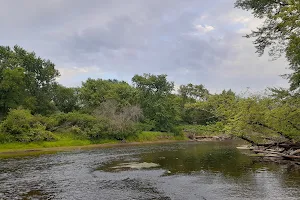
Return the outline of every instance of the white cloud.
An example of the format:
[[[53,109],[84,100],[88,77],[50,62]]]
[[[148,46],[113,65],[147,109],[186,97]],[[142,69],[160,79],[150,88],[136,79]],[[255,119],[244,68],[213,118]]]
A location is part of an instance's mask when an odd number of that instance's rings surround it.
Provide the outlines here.
[[[195,27],[199,32],[204,33],[210,32],[214,30],[216,29],[212,26],[208,25],[206,25],[202,26],[204,25],[195,25]]]
[[[244,24],[249,22],[251,19],[250,17],[242,16],[235,16],[237,17],[233,17],[232,21],[236,23],[240,23]]]

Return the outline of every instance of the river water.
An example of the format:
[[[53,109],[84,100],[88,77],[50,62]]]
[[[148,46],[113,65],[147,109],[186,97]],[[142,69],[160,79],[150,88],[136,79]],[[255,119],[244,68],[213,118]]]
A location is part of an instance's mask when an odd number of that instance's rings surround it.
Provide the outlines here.
[[[69,152],[61,152],[40,155],[0,159],[0,199],[80,199],[84,200],[109,199],[126,199],[130,200],[137,199],[185,200],[189,199],[212,200],[241,199],[300,200],[300,170],[296,166],[271,163],[263,163],[249,157],[240,150],[236,149],[236,142],[225,142],[179,143],[131,146],[85,150],[80,150]]]

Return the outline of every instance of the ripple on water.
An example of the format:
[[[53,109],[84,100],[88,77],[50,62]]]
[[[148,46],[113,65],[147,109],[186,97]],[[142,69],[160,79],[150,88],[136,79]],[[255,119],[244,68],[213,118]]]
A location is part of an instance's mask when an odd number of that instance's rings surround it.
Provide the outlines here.
[[[209,142],[207,143],[186,143],[143,146],[99,149],[71,152],[61,152],[56,154],[32,156],[24,158],[16,158],[0,160],[0,199],[87,199],[179,199],[205,199],[209,200],[228,199],[260,199],[264,200],[271,199],[295,200],[300,198],[300,172],[298,168],[292,166],[258,162],[241,153],[235,148],[235,144],[223,142]]]

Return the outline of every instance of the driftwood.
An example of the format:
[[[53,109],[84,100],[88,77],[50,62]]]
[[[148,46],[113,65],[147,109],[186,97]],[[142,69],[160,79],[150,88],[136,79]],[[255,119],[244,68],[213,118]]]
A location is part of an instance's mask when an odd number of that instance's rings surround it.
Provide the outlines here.
[[[296,161],[300,161],[300,143],[294,143],[290,140],[283,142],[277,142],[266,144],[259,144],[244,136],[240,136],[240,138],[250,143],[252,147],[250,148],[249,149],[260,157],[267,158],[282,159]]]
[[[287,155],[283,155],[284,158],[294,160],[300,160],[300,156]]]

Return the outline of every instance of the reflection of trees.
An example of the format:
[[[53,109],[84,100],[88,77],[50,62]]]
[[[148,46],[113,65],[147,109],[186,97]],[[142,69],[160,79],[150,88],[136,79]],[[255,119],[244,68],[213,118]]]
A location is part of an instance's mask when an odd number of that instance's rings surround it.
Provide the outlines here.
[[[264,192],[268,191],[266,185],[263,187],[264,184],[269,184],[268,180],[263,184],[256,184],[258,180],[263,181],[264,179],[258,178],[259,173],[265,173],[277,177],[276,180],[281,186],[281,188],[297,188],[300,184],[300,168],[292,165],[284,165],[271,162],[261,162],[261,160],[252,158],[246,155],[242,154],[240,150],[235,149],[231,144],[210,142],[212,143],[208,143],[183,145],[176,146],[174,149],[174,144],[169,146],[167,145],[162,148],[158,147],[133,157],[122,157],[121,159],[113,160],[98,169],[100,170],[109,171],[129,170],[127,169],[118,169],[118,170],[111,168],[120,164],[128,162],[142,162],[155,163],[159,164],[161,168],[171,172],[171,174],[181,173],[188,174],[200,172],[209,173],[217,173],[222,175],[232,181],[237,181],[246,188],[250,187],[254,187],[254,190],[260,190]]]
[[[249,175],[250,176],[258,170],[264,168],[273,173],[281,173],[282,166],[278,164],[270,162],[271,163],[263,163],[257,160],[251,158],[243,154],[238,150],[229,145],[221,143],[215,143],[206,143],[191,145],[184,146],[186,149],[181,149],[179,148],[174,151],[170,150],[159,151],[154,153],[146,153],[141,155],[141,160],[147,162],[152,162],[160,164],[161,168],[169,170],[173,173],[187,173],[198,172],[202,170],[214,173],[220,173],[227,176],[238,178]],[[295,169],[287,168],[283,171],[287,174],[294,174]],[[300,173],[298,169],[298,174],[295,175],[300,178]]]
[[[177,151],[164,151],[155,153],[147,154],[142,154],[142,160],[148,162],[152,162],[160,164],[164,169],[169,170],[173,173],[188,173],[195,172],[203,170],[213,172],[219,172],[225,175],[236,177],[244,175],[246,170],[250,168],[253,162],[250,158],[242,154],[237,150],[231,147],[221,147],[217,144],[213,143],[205,143],[202,145],[194,145],[185,149],[180,149]]]
[[[282,185],[286,187],[291,187],[297,189],[299,196],[300,194],[299,188],[300,184],[300,166],[298,165],[292,164],[290,163],[284,166],[284,169],[281,175]]]

